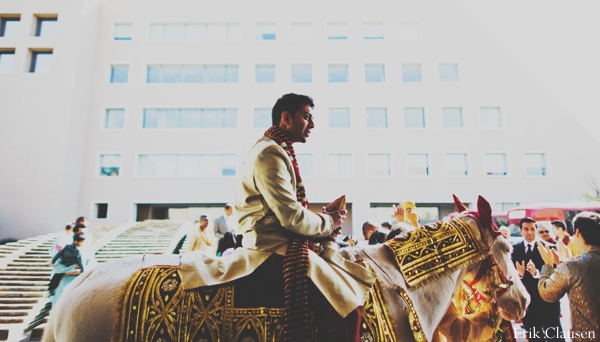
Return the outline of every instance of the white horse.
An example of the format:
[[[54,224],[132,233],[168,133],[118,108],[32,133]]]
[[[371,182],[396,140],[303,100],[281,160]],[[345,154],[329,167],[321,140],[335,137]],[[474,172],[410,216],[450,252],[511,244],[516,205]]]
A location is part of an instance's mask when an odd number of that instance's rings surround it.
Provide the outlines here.
[[[430,341],[438,325],[444,316],[458,287],[464,280],[489,299],[497,303],[501,317],[509,321],[522,318],[529,301],[529,295],[520,281],[516,270],[511,261],[511,244],[493,228],[490,204],[481,197],[478,201],[478,214],[463,212],[456,220],[465,226],[486,246],[487,260],[477,262],[465,267],[457,267],[452,272],[429,280],[426,285],[415,287],[407,285],[406,277],[402,275],[394,255],[386,245],[378,245],[342,251],[343,255],[354,260],[361,259],[377,272],[383,300],[392,322],[393,334],[398,341]],[[175,255],[147,256],[144,261],[137,257],[111,261],[81,275],[65,290],[65,294],[53,309],[42,341],[77,342],[111,341],[118,314],[117,308],[122,304],[122,294],[124,286],[139,269],[156,265],[179,265],[179,257]],[[455,198],[457,209],[467,208]],[[490,265],[500,270],[495,274],[489,270]]]

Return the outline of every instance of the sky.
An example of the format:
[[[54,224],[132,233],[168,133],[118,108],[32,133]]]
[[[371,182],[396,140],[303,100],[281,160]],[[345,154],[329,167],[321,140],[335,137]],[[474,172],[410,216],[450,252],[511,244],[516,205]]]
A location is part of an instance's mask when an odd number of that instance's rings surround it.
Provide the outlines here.
[[[596,139],[600,143],[600,83],[600,21],[597,17],[600,13],[600,1],[594,0],[522,0],[518,1],[512,0],[495,1],[485,0],[457,0],[525,69]],[[565,139],[571,139],[566,131]]]

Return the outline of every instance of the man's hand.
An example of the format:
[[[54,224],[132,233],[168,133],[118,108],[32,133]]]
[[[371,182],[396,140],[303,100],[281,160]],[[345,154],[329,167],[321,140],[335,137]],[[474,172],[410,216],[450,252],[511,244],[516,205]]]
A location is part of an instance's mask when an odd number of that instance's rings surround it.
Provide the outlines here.
[[[333,229],[340,227],[347,216],[347,210],[342,210],[331,212],[327,212],[325,207],[323,207],[322,210],[323,213],[328,215],[331,216],[334,223]]]
[[[548,246],[543,245],[540,241],[537,241],[537,244],[538,250],[542,259],[547,266],[553,266],[555,259],[554,261],[554,256],[550,249],[550,247]]]
[[[572,251],[560,240],[556,243],[558,255],[559,256],[561,261],[568,260],[570,260],[573,256]]]
[[[515,264],[517,270],[520,278],[524,277],[525,269],[524,261],[520,262],[517,261]]]
[[[396,222],[401,223],[401,222],[405,222],[405,211],[404,206],[402,201],[400,201],[398,205],[399,206],[392,205],[394,215]]]
[[[535,277],[538,271],[537,270],[535,267],[535,265],[531,260],[527,263],[526,268],[526,270],[533,276]]]
[[[415,213],[413,213],[411,208],[406,208],[406,219],[413,227],[418,228],[420,227],[418,220],[418,215]]]

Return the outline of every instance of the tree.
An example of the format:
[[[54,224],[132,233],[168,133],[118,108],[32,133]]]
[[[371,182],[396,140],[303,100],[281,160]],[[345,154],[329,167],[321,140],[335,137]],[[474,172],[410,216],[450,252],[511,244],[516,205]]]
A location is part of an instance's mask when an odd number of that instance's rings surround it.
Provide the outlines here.
[[[586,201],[596,201],[600,202],[600,186],[594,177],[590,174],[587,179],[586,182],[590,187],[592,190],[592,194],[587,193],[583,193],[582,195]]]

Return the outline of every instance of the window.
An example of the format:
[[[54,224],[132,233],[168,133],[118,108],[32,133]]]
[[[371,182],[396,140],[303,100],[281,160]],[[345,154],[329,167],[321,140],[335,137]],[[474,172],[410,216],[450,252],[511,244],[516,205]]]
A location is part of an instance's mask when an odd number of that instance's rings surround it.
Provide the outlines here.
[[[312,66],[310,65],[292,65],[292,74],[291,78],[292,82],[297,83],[308,83],[312,82]]]
[[[172,65],[170,66],[148,66],[147,73],[147,83],[238,83],[238,65]]]
[[[506,176],[507,172],[506,155],[503,153],[485,153],[485,169],[487,175],[496,176]]]
[[[305,178],[314,176],[314,170],[313,155],[311,154],[298,154],[296,155],[301,177]]]
[[[451,176],[468,176],[467,155],[463,153],[446,153],[445,156],[445,163],[446,175]]]
[[[292,29],[291,34],[292,40],[299,41],[310,41],[312,38],[312,28],[310,23],[292,23]]]
[[[405,82],[421,82],[421,65],[419,64],[402,64],[402,81]]]
[[[267,108],[257,108],[255,109],[254,110],[254,128],[268,128],[273,125],[272,124],[272,110]]]
[[[385,69],[383,64],[369,64],[365,65],[365,82],[385,82]]]
[[[348,82],[348,65],[329,65],[328,68],[328,79],[330,83],[344,83]]]
[[[111,66],[110,83],[128,83],[128,66]]]
[[[350,128],[350,112],[349,108],[329,108],[329,128]]]
[[[94,206],[94,212],[92,216],[96,219],[106,219],[107,217],[108,207],[108,203],[95,203]]]
[[[390,176],[390,158],[389,154],[368,154],[368,176]]]
[[[53,60],[53,51],[31,51],[31,62],[29,72],[34,73],[47,73],[51,72],[52,68]]]
[[[100,163],[99,176],[104,177],[115,177],[119,176],[120,172],[121,155],[117,154],[104,154],[100,156]]]
[[[240,29],[238,23],[182,23],[178,24],[164,23],[154,23],[150,25],[150,35],[149,39],[152,41],[188,41],[192,42],[211,41],[235,41],[239,40],[239,33]]]
[[[0,37],[13,38],[19,36],[20,26],[20,17],[0,17]]]
[[[352,163],[351,154],[329,154],[328,161],[328,176],[333,177],[351,177],[353,172],[352,167]]]
[[[346,40],[348,39],[347,28],[347,23],[328,23],[327,28],[327,39],[332,40]]]
[[[104,128],[109,129],[119,129],[124,127],[125,109],[107,109],[105,113]]]
[[[15,51],[13,50],[6,50],[4,51],[0,50],[0,74],[5,74],[12,73],[14,69],[15,57]]]
[[[460,128],[464,127],[463,122],[462,112],[462,108],[442,108],[442,115],[443,127],[448,128]]]
[[[417,154],[406,154],[407,175],[412,176],[429,176],[428,154],[421,153]]]
[[[209,108],[199,108],[195,109],[144,109],[143,128],[153,128],[165,129],[184,128],[237,128],[237,109]]]
[[[524,155],[525,167],[527,176],[546,176],[547,174],[546,161],[545,154],[541,153],[525,153]]]
[[[399,37],[401,41],[416,41],[420,39],[420,32],[419,25],[418,21],[400,21],[400,28]]]
[[[35,36],[40,37],[46,37],[48,38],[55,37],[57,33],[57,18],[47,18],[37,17],[37,22],[36,27]]]
[[[119,24],[115,24],[114,31],[114,40],[121,41],[127,41],[132,39],[132,24],[128,24],[120,23]]]
[[[256,67],[255,72],[256,70],[255,81],[258,83],[274,83],[276,78],[276,72],[275,65],[256,65]]]
[[[276,24],[274,23],[258,23],[256,26],[256,40],[275,40],[276,38]]]
[[[182,178],[184,177],[191,178],[227,177],[236,175],[236,162],[236,154],[145,154],[139,155],[138,164],[138,176],[142,177],[163,178]]]
[[[458,82],[458,65],[456,64],[439,64],[439,81],[442,82]]]
[[[425,118],[424,108],[404,108],[404,122],[405,128],[422,128],[426,127]]]
[[[372,128],[384,128],[388,127],[387,112],[387,108],[367,108],[366,111],[367,123],[367,127]]]
[[[380,22],[374,22],[372,23],[364,23],[363,26],[363,36],[365,40],[376,40],[383,39],[383,24]]]
[[[482,128],[502,128],[502,120],[500,111],[500,107],[481,107],[480,110],[480,120]]]

